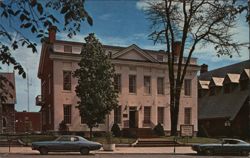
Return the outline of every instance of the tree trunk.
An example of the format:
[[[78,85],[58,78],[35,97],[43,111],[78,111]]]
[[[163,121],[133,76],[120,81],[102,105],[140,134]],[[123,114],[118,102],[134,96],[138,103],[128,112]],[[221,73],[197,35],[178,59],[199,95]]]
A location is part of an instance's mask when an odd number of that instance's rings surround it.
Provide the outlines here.
[[[175,94],[176,95],[169,97],[171,98],[170,102],[171,102],[170,108],[171,112],[171,136],[177,136],[178,134],[177,127],[178,129],[178,120],[179,112],[180,96],[180,92],[182,91],[178,90],[177,90]]]

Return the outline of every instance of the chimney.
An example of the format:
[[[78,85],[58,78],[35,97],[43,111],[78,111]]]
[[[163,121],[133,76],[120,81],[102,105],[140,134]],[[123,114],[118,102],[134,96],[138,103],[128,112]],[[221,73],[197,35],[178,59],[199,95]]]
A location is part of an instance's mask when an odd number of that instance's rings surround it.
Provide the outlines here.
[[[173,43],[172,46],[172,51],[174,55],[175,56],[179,56],[180,55],[181,45],[182,45],[180,41],[177,41]]]
[[[204,64],[201,65],[200,74],[204,73],[208,71],[208,65]]]
[[[56,38],[56,35],[57,27],[52,25],[53,26],[50,26],[48,30],[49,34],[49,42],[51,43],[55,42]]]

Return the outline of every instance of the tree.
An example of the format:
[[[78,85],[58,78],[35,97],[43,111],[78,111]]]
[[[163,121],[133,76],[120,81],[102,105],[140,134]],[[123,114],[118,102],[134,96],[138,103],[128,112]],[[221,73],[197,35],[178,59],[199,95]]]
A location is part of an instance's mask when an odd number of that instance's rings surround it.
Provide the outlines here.
[[[36,42],[32,42],[26,35],[31,33],[36,40],[39,39],[42,41],[44,41],[47,35],[47,31],[50,26],[55,25],[59,26],[63,26],[63,30],[68,32],[68,36],[71,37],[81,30],[81,22],[87,19],[88,23],[92,26],[93,22],[91,18],[84,8],[84,0],[50,0],[45,2],[37,0],[1,0],[0,3],[0,61],[3,64],[13,65],[15,70],[18,70],[19,75],[22,75],[25,79],[26,74],[23,68],[20,63],[16,61],[14,57],[12,56],[12,52],[19,48],[20,46],[24,47],[24,46],[32,50],[33,53],[37,52],[36,46]]]
[[[118,106],[118,100],[117,102],[118,95],[114,88],[114,84],[113,80],[114,74],[114,68],[109,59],[109,56],[105,54],[105,52],[100,42],[95,38],[94,34],[89,34],[89,36],[85,38],[86,44],[84,44],[81,54],[81,59],[79,63],[79,68],[74,73],[74,77],[78,78],[78,84],[75,91],[80,100],[77,107],[80,112],[80,116],[84,119],[90,130],[90,138],[92,138],[92,131],[93,127],[97,127],[99,123],[103,122],[108,114],[115,108]]]
[[[232,52],[236,52],[239,53],[239,49],[240,43],[233,40],[233,34],[232,30],[235,26],[238,15],[248,8],[239,4],[237,0],[181,0],[183,1],[175,0],[160,0],[158,1],[149,1],[148,6],[145,10],[149,20],[152,22],[151,27],[153,31],[150,35],[150,38],[156,43],[164,43],[166,46],[167,60],[170,85],[170,103],[171,125],[171,135],[177,135],[177,130],[181,89],[191,58],[198,44],[205,46],[208,44],[214,44],[218,56],[223,55],[228,55],[232,58]],[[177,41],[181,41],[181,46],[178,57],[172,52],[176,52],[174,44]],[[184,61],[184,52],[188,55]],[[177,57],[177,62],[174,61]]]
[[[32,34],[35,40],[39,40],[39,38],[41,42],[45,40],[48,33],[46,30],[52,25],[63,26],[63,30],[68,32],[68,37],[71,37],[81,30],[81,22],[86,19],[91,26],[93,23],[92,19],[87,12],[84,7],[84,0],[49,0],[45,2],[41,0],[0,0],[0,61],[2,64],[13,65],[13,68],[19,72],[17,73],[26,79],[26,74],[21,64],[13,57],[12,53],[21,46],[22,47],[26,47],[32,50],[33,53],[37,52],[36,48],[37,44],[27,37],[27,34]],[[2,94],[7,92],[4,87],[5,78],[0,76],[0,117],[2,113],[2,102],[8,94],[2,95]],[[2,124],[0,120],[0,124]]]

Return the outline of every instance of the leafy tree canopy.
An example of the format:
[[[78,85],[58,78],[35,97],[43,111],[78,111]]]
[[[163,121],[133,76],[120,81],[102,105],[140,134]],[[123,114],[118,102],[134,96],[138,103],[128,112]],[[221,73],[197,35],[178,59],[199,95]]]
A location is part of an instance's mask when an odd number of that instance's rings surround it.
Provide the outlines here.
[[[18,71],[25,79],[26,75],[23,68],[19,62],[12,56],[12,52],[17,49],[21,46],[26,47],[32,50],[33,53],[37,52],[36,43],[31,41],[30,37],[34,37],[43,41],[47,35],[47,31],[49,27],[53,25],[58,26],[62,26],[63,30],[68,32],[68,37],[71,37],[81,30],[81,22],[85,20],[91,25],[93,24],[92,19],[87,12],[84,7],[84,0],[48,0],[44,1],[40,0],[2,0],[0,3],[0,61],[3,64],[12,64],[15,70],[19,70]],[[33,35],[27,38],[27,34],[31,34]]]
[[[109,59],[109,56],[105,54],[105,51],[101,43],[95,38],[94,34],[89,34],[89,36],[85,38],[86,44],[84,44],[82,50],[81,55],[81,59],[79,63],[79,68],[74,73],[74,77],[78,78],[78,84],[76,87],[76,93],[80,100],[77,107],[80,111],[80,115],[84,120],[90,129],[90,137],[92,137],[92,128],[97,126],[104,121],[106,117],[118,104],[117,98],[118,98],[117,92],[114,89],[114,84],[113,80],[114,74],[114,68]]]

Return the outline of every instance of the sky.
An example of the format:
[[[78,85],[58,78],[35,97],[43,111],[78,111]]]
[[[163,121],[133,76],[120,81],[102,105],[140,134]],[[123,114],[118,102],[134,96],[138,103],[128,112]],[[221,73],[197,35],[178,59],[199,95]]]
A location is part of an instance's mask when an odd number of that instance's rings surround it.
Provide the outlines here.
[[[148,36],[151,32],[150,27],[150,23],[143,11],[144,1],[134,0],[86,0],[86,9],[93,19],[94,23],[92,27],[85,23],[83,24],[81,33],[78,34],[71,39],[67,39],[66,33],[62,31],[57,34],[57,39],[73,41],[84,42],[84,38],[90,33],[94,32],[101,42],[106,45],[123,46],[128,46],[134,44],[138,45],[140,48],[157,50],[164,49],[164,46],[158,44],[154,45],[153,41],[149,40]],[[41,47],[41,43],[37,42],[38,53],[32,53],[31,50],[25,48],[21,48],[14,52],[13,54],[16,58],[23,66],[28,74],[29,78],[29,86],[30,96],[29,94],[30,111],[39,111],[40,107],[35,105],[35,97],[41,93],[40,86],[40,81],[37,76]],[[215,53],[214,46],[210,45],[205,48],[197,48],[193,56],[198,58],[198,64],[208,64],[210,70],[242,61],[249,59],[247,47],[241,47],[240,56],[237,54],[233,54],[233,59],[226,56],[218,58]],[[16,83],[17,99],[16,110],[19,111],[27,110],[28,97],[27,92],[27,79],[24,79],[17,75],[16,76]],[[249,31],[245,16],[246,16],[246,12],[240,16],[235,31],[235,40],[245,43],[249,41],[248,37]],[[13,72],[12,68],[5,65],[0,66],[4,69],[2,71]],[[247,3],[247,0],[244,1]]]

